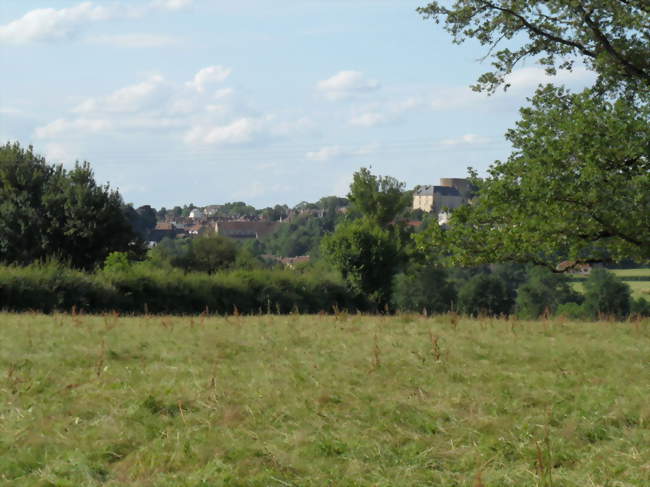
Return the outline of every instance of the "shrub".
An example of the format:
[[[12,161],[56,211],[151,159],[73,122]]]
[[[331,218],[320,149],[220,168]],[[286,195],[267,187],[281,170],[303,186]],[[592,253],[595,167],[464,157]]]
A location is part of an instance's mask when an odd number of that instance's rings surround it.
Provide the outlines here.
[[[434,265],[410,265],[406,272],[399,274],[395,277],[392,303],[394,308],[401,311],[411,311],[420,312],[424,310],[429,313],[441,313],[450,311],[457,295],[455,288],[448,279],[447,272],[443,269]]]
[[[518,288],[515,308],[517,316],[526,319],[535,319],[546,312],[555,313],[559,306],[566,303],[579,303],[582,297],[572,289],[567,275],[553,273],[547,268],[537,267],[530,270],[527,281]]]
[[[584,284],[585,290],[585,308],[590,317],[595,318],[601,315],[612,316],[623,318],[629,315],[630,310],[631,294],[629,286],[623,282],[614,274],[604,269],[594,269]]]
[[[511,311],[511,306],[506,283],[501,279],[495,275],[482,273],[476,275],[469,280],[460,288],[458,296],[459,310],[466,314],[476,316],[482,314],[492,315],[507,314]]]
[[[633,301],[632,299],[630,312],[632,315],[636,315],[646,317],[650,317],[650,302],[645,299],[646,298],[641,297]]]

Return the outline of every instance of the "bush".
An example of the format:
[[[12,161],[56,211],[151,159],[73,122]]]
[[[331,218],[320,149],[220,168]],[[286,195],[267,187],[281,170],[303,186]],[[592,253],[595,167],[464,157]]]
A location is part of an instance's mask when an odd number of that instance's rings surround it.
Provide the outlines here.
[[[495,275],[482,273],[476,275],[469,280],[460,288],[458,296],[459,310],[463,313],[474,316],[482,314],[493,315],[508,314],[511,310],[511,305],[508,291],[506,283],[501,279]]]
[[[547,311],[551,314],[555,313],[559,306],[566,303],[579,303],[581,300],[581,296],[571,288],[569,280],[566,275],[553,273],[547,268],[537,267],[530,270],[527,281],[517,289],[517,295],[515,307],[517,316],[524,319],[536,319]]]
[[[646,298],[641,297],[635,300],[632,300],[631,305],[630,314],[634,315],[646,317],[650,317],[650,302],[645,299]]]
[[[585,309],[590,317],[596,318],[602,315],[623,318],[629,315],[630,311],[631,293],[629,286],[623,282],[614,274],[604,269],[594,269],[584,284],[585,290]]]
[[[188,273],[172,268],[156,268],[148,263],[137,263],[125,268],[121,265],[109,265],[105,271],[93,274],[71,270],[57,263],[24,267],[0,267],[0,309],[15,311],[69,311],[73,308],[94,313],[117,311],[128,313],[160,313],[179,314],[202,313],[206,308],[212,313],[227,314],[237,311],[244,314],[272,312],[287,313],[296,310],[307,313],[330,312],[335,309],[346,310],[367,309],[367,303],[359,297],[350,295],[343,283],[324,276],[309,274],[298,274],[282,270],[262,270],[223,272],[210,275],[206,273]],[[111,262],[121,260],[116,256]]]
[[[393,307],[400,311],[409,311],[420,312],[424,310],[430,314],[449,312],[456,299],[456,291],[454,285],[449,282],[447,273],[444,269],[431,265],[410,265],[406,272],[400,274],[395,277],[392,301]]]

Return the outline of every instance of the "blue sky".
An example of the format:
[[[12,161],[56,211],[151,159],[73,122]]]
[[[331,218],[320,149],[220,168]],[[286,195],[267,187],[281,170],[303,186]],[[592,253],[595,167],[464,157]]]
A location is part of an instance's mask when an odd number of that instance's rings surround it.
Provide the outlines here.
[[[477,61],[486,51],[477,44],[454,45],[441,26],[421,18],[414,10],[426,1],[356,0],[144,0],[123,2],[3,0],[0,9],[0,55],[4,68],[0,83],[0,140],[31,144],[51,161],[71,165],[76,160],[90,160],[97,179],[119,189],[127,202],[169,207],[192,202],[198,205],[243,200],[258,207],[280,203],[294,204],[332,194],[345,195],[354,170],[370,165],[375,173],[393,176],[410,186],[436,183],[440,177],[464,177],[469,165],[483,172],[494,160],[508,157],[508,146],[502,135],[516,121],[519,108],[540,82],[549,81],[540,67],[528,62],[511,75],[512,89],[490,97],[470,91],[469,86],[490,64]],[[590,82],[591,75],[580,68],[572,73],[562,73],[553,81],[578,87]]]

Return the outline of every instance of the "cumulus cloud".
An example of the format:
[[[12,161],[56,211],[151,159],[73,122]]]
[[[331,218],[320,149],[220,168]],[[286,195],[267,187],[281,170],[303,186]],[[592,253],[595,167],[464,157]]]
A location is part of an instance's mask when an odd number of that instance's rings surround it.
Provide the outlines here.
[[[264,132],[265,120],[244,117],[225,125],[197,125],[192,127],[186,134],[184,138],[185,142],[190,144],[199,143],[207,145],[238,145],[247,144],[253,142]]]
[[[49,8],[42,8],[31,10],[20,18],[0,26],[0,44],[24,44],[32,42],[59,41],[74,38],[85,28],[94,23],[103,22],[116,19],[140,18],[155,10],[174,11],[191,5],[191,0],[155,0],[146,5],[137,7],[120,4],[114,4],[107,6],[98,5],[89,1],[73,6],[59,9]]]
[[[453,138],[444,139],[440,141],[440,144],[444,146],[474,145],[485,144],[491,142],[492,140],[491,138],[474,134],[467,134],[459,137]]]
[[[331,100],[338,100],[378,90],[381,84],[376,80],[366,78],[361,72],[349,70],[350,71],[341,71],[328,79],[318,82],[316,86],[317,90],[323,94],[327,98]]]
[[[139,110],[156,102],[164,95],[165,87],[165,81],[163,77],[159,75],[153,75],[145,81],[122,88],[105,97],[93,98],[88,98],[76,107],[73,111],[80,113],[85,113],[102,111],[113,112],[133,112]]]
[[[192,80],[186,85],[200,93],[203,93],[209,85],[216,83],[220,83],[226,80],[231,75],[232,69],[218,65],[204,68],[197,72]]]
[[[93,133],[97,133],[109,130],[112,126],[109,120],[101,119],[81,118],[73,120],[62,118],[54,121],[42,127],[38,127],[35,132],[35,135],[40,138],[53,138],[65,133],[84,134]]]

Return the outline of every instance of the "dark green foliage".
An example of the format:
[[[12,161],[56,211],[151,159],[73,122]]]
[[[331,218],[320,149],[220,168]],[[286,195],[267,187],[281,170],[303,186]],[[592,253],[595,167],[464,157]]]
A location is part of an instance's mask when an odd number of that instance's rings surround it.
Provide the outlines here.
[[[458,301],[459,311],[465,314],[474,316],[483,315],[496,315],[509,314],[512,306],[510,300],[506,283],[499,277],[492,274],[480,273],[470,279],[460,287],[458,295]]]
[[[244,251],[230,239],[212,233],[189,239],[173,239],[165,238],[155,247],[149,251],[148,260],[152,263],[159,266],[170,266],[188,271],[192,271],[212,273],[229,268],[234,264],[239,253]]]
[[[630,311],[631,294],[629,286],[623,282],[614,274],[602,268],[593,269],[589,277],[584,283],[585,291],[585,300],[584,304],[586,311],[590,316],[595,318],[601,316],[611,316],[622,318],[626,317]]]
[[[433,228],[432,246],[449,248],[456,264],[471,265],[509,260],[538,263],[553,267],[567,259],[577,262],[620,260],[632,257],[643,263],[650,257],[650,105],[641,106],[624,99],[612,102],[595,96],[590,92],[575,95],[553,88],[546,88],[537,92],[530,107],[521,109],[522,118],[507,135],[515,150],[506,162],[497,161],[489,171],[489,177],[484,180],[475,179],[480,195],[476,203],[455,210],[448,232]]]
[[[536,267],[530,270],[527,281],[518,288],[516,300],[516,313],[520,318],[529,319],[536,319],[544,314],[553,315],[560,305],[571,302],[578,303],[581,301],[581,296],[576,293],[571,287],[569,279],[566,275],[554,273],[545,268],[540,267]]]
[[[189,269],[200,272],[214,273],[216,271],[229,268],[235,262],[238,251],[236,244],[231,239],[215,234],[206,234],[190,240],[188,260],[188,265]]]
[[[319,246],[323,236],[333,231],[339,216],[334,212],[327,212],[323,217],[319,217],[311,215],[305,215],[297,217],[266,238],[263,243],[267,253],[287,257],[292,257],[306,255],[315,256],[319,251]]]
[[[367,168],[362,168],[354,174],[348,197],[356,220],[349,219],[338,225],[334,233],[325,237],[322,242],[321,248],[325,256],[341,273],[353,292],[363,294],[374,304],[377,310],[387,310],[391,298],[393,278],[406,260],[406,252],[408,248],[409,234],[398,220],[401,214],[405,213],[410,201],[410,194],[403,191],[404,184],[391,177],[375,176]]]
[[[646,299],[642,297],[635,300],[632,300],[630,310],[630,314],[634,315],[646,317],[650,317],[650,301],[646,300]]]
[[[50,166],[30,149],[23,149],[17,144],[8,144],[0,148],[0,262],[25,265],[35,261],[53,257],[69,262],[75,268],[90,269],[102,263],[110,252],[134,250],[135,237],[131,227],[123,212],[123,204],[120,194],[107,186],[97,186],[88,163],[77,164],[73,170],[67,171],[60,166]]]
[[[391,230],[380,227],[373,221],[364,218],[340,224],[337,228],[335,233],[324,238],[322,244],[323,251],[327,257],[341,273],[353,292],[365,295],[370,301],[374,303],[377,310],[384,310],[388,305],[390,299],[392,286],[392,279],[402,262],[403,258],[401,254],[399,241]]]
[[[407,267],[406,271],[397,275],[394,281],[392,303],[395,309],[401,311],[424,312],[431,314],[449,312],[452,308],[457,298],[455,286],[449,281],[447,272],[444,268],[431,264],[418,264],[412,263]]]
[[[381,226],[385,226],[392,222],[406,210],[410,204],[411,194],[404,191],[405,184],[389,176],[375,176],[366,168],[362,168],[355,172],[348,197],[350,201],[353,211],[374,221]]]
[[[367,309],[366,301],[352,298],[343,284],[327,276],[295,273],[289,271],[267,270],[238,271],[209,275],[205,273],[186,273],[179,270],[155,268],[146,263],[137,263],[126,266],[107,266],[106,270],[94,275],[72,270],[55,263],[23,267],[0,267],[0,309],[14,311],[36,310],[45,312],[77,310],[92,313],[110,312],[137,313],[197,314],[207,310],[220,314],[286,313],[297,311],[308,313],[331,312],[335,309],[346,310]]]

